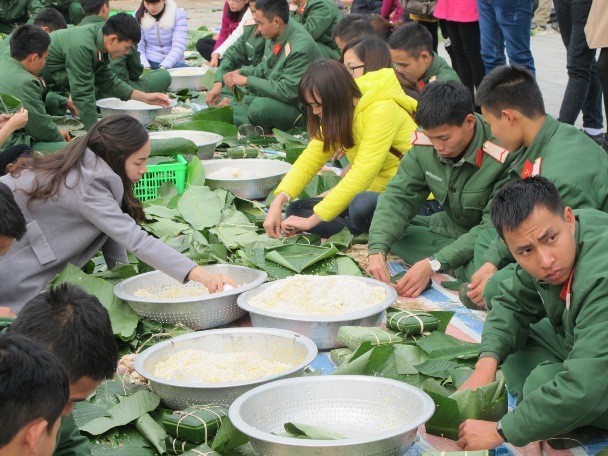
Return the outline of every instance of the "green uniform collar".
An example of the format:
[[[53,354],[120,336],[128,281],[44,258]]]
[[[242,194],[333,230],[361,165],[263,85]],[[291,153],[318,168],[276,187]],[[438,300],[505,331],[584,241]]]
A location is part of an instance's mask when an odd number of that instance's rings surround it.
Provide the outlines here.
[[[293,33],[293,32],[295,28],[292,21],[289,21],[285,30],[281,36],[279,36],[276,40],[272,41],[271,42],[271,48],[275,46],[277,43],[281,45],[281,51],[279,52],[284,52],[285,45],[288,41]]]
[[[103,54],[107,54],[107,52],[104,45],[104,37],[102,29],[100,28],[97,32],[96,42],[96,46],[99,52],[103,55]]]
[[[449,159],[446,159],[437,154],[439,161],[452,166],[461,166],[466,162],[471,164],[476,167],[478,167],[476,162],[479,149],[481,148],[486,140],[490,136],[486,130],[485,125],[480,114],[475,113],[476,121],[474,135],[466,151],[460,161],[456,163]],[[483,159],[491,159],[491,157],[483,157]]]
[[[426,83],[428,83],[430,78],[433,76],[437,75],[440,69],[442,63],[440,58],[436,52],[432,52],[432,54],[433,60],[431,65],[426,72],[422,75],[421,80],[425,82]]]
[[[513,165],[512,171],[519,175],[520,175],[524,161],[528,160],[532,162],[539,157],[542,157],[547,143],[554,135],[560,124],[557,120],[547,113],[546,118],[538,133],[528,148],[524,146],[514,153],[518,154],[518,158]]]
[[[102,17],[97,15],[90,15],[92,16],[87,16],[81,21],[79,25],[95,24],[100,23],[105,23],[106,21],[107,20]]]

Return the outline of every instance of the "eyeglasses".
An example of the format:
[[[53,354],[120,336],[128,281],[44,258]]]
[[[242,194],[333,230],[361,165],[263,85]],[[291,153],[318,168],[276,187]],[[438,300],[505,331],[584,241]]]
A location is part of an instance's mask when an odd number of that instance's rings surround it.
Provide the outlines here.
[[[232,4],[237,5],[244,2],[246,0],[225,0],[229,3]]]
[[[365,65],[363,64],[361,65],[360,65],[352,67],[347,66],[347,69],[350,70],[351,73],[354,77],[355,71],[356,70],[362,68],[364,68]]]

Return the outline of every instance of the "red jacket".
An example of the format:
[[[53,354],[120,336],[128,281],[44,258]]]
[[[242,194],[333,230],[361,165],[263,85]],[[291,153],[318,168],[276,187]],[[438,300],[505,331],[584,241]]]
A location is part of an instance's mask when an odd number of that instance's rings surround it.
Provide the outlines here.
[[[230,9],[227,0],[224,5],[221,29],[218,38],[214,47],[214,50],[218,48],[237,27],[248,6],[247,5],[239,12],[232,13]]]

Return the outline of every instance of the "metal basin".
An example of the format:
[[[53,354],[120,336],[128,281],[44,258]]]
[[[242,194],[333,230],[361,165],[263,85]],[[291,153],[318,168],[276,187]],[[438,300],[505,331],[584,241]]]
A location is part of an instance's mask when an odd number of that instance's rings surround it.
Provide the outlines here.
[[[289,163],[277,160],[257,159],[225,159],[221,160],[207,160],[202,162],[206,172],[206,185],[212,189],[223,188],[230,191],[237,196],[246,199],[262,199],[266,198],[271,190],[276,187],[292,166]],[[247,179],[226,179],[210,178],[208,175],[225,167],[236,168],[246,171],[255,172],[258,177]]]
[[[190,405],[219,404],[229,405],[240,395],[259,385],[282,378],[301,376],[304,370],[317,355],[317,349],[312,341],[298,334],[283,330],[252,328],[229,328],[205,331],[183,335],[157,344],[147,349],[136,358],[134,366],[138,373],[150,381],[153,391],[159,395],[167,406],[173,409],[181,409]],[[199,349],[221,353],[239,350],[256,351],[266,354],[271,353],[283,362],[293,363],[293,367],[284,372],[245,382],[215,383],[192,383],[188,384],[162,379],[152,375],[156,364],[172,354],[185,349]]]
[[[216,146],[223,140],[223,136],[213,133],[194,130],[171,130],[169,131],[165,131],[151,132],[149,135],[151,139],[163,139],[182,138],[193,141],[198,149],[197,155],[199,159],[204,160],[211,159],[214,154]]]
[[[260,386],[242,395],[229,408],[229,417],[234,426],[249,437],[254,448],[260,456],[401,456],[415,440],[417,429],[432,417],[435,407],[433,401],[427,394],[412,386],[395,380],[366,376],[328,376],[287,379]],[[285,422],[292,422],[312,425],[330,430],[346,437],[338,440],[307,440],[274,435],[282,432]]]
[[[176,324],[180,323],[192,329],[206,329],[225,325],[242,317],[246,312],[237,306],[236,301],[239,295],[260,285],[266,280],[267,276],[265,272],[241,266],[217,264],[203,267],[209,272],[228,275],[241,286],[235,289],[198,297],[162,298],[149,298],[136,296],[135,292],[139,289],[178,283],[173,279],[160,271],[155,271],[138,275],[120,282],[114,288],[115,295],[129,304],[138,315],[163,323]]]
[[[169,107],[164,107],[155,105],[151,105],[135,100],[123,101],[117,98],[105,98],[97,101],[96,104],[100,109],[102,117],[106,117],[118,114],[124,114],[133,117],[145,126],[154,122],[157,116],[170,114],[173,107],[177,104],[176,100],[171,100]]]
[[[250,313],[251,321],[254,327],[264,327],[286,329],[299,333],[313,340],[320,350],[327,350],[343,346],[337,340],[337,336],[340,326],[379,326],[384,320],[385,310],[392,305],[397,298],[397,293],[393,287],[374,279],[361,277],[350,277],[384,288],[386,292],[386,299],[374,306],[355,312],[333,316],[311,316],[282,314],[254,307],[248,301],[273,284],[281,282],[281,280],[267,283],[240,295],[237,301],[238,306]]]
[[[173,92],[185,89],[194,90],[196,91],[210,89],[203,86],[202,78],[210,68],[207,66],[199,66],[197,67],[185,67],[168,69],[172,80],[167,90]]]

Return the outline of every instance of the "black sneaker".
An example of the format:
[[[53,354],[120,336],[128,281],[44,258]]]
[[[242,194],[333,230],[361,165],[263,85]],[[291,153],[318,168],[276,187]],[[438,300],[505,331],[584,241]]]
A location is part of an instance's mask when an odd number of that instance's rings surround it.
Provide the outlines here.
[[[608,144],[606,135],[601,133],[596,135],[592,135],[587,132],[584,130],[582,130],[587,136],[593,140],[601,147],[607,152],[608,152]]]

